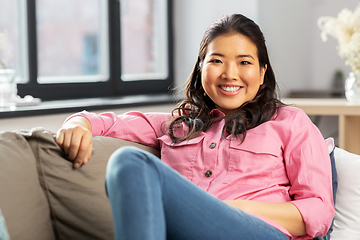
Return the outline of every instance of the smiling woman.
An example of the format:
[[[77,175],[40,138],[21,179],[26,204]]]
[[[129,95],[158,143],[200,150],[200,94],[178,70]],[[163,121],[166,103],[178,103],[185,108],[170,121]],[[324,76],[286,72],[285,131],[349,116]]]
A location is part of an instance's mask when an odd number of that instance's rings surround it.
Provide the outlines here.
[[[198,124],[201,123],[211,122],[211,112],[214,107],[225,111],[225,126],[223,130],[224,134],[231,134],[245,138],[247,130],[254,128],[263,123],[271,119],[275,113],[277,108],[283,105],[277,98],[276,90],[277,86],[274,72],[271,66],[264,37],[260,30],[259,26],[255,24],[250,24],[252,21],[243,20],[248,18],[239,16],[238,18],[233,15],[234,19],[229,19],[225,16],[213,24],[205,33],[201,42],[197,60],[187,83],[187,98],[183,102],[179,104],[178,113],[181,117],[174,120],[173,123],[186,117],[181,114],[190,111],[190,118],[197,118],[198,121],[190,122],[191,127],[189,132],[186,136],[179,139],[172,135],[174,141],[178,141],[190,138],[197,135],[202,131],[206,131],[210,124]],[[233,92],[226,91],[230,87],[241,88]],[[192,109],[188,108],[192,105]]]
[[[260,66],[257,54],[257,46],[247,37],[237,33],[227,35],[223,35],[216,38],[210,43],[205,57],[201,75],[202,83],[205,92],[215,104],[218,109],[228,115],[234,112],[245,103],[253,99],[263,83],[266,70],[266,64],[264,67]]]
[[[275,94],[276,81],[271,66],[262,32],[255,22],[241,14],[223,16],[206,30],[194,68],[188,80],[185,99],[170,113],[152,113],[130,112],[120,115],[109,112],[97,114],[84,111],[68,117],[57,133],[57,142],[73,162],[76,169],[89,162],[92,152],[92,136],[100,135],[138,142],[161,151],[161,159],[136,148],[121,148],[109,158],[106,175],[106,188],[111,205],[116,239],[277,239],[310,239],[316,236],[324,236],[332,222],[334,211],[329,154],[323,137],[308,117],[302,110],[282,104]]]

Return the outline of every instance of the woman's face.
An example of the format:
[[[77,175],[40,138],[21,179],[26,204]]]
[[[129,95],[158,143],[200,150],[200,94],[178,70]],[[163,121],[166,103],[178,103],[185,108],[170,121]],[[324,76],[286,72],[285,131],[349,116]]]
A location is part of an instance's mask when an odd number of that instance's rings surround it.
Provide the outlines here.
[[[202,85],[206,93],[216,105],[216,108],[227,114],[231,114],[244,103],[253,99],[256,95],[261,84],[263,84],[266,67],[260,67],[257,55],[257,47],[249,38],[240,34],[237,33],[233,34],[222,35],[215,38],[208,46],[201,72]]]

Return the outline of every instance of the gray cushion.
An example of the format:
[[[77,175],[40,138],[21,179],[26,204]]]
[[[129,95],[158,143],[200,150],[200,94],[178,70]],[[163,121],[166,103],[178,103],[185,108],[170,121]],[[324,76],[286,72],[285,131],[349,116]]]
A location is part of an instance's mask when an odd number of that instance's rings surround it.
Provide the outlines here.
[[[0,207],[3,213],[11,240],[22,240],[26,239],[33,240],[50,240],[55,239],[50,218],[50,212],[48,202],[39,183],[37,171],[37,165],[32,151],[26,139],[20,134],[13,132],[2,132],[0,135]]]

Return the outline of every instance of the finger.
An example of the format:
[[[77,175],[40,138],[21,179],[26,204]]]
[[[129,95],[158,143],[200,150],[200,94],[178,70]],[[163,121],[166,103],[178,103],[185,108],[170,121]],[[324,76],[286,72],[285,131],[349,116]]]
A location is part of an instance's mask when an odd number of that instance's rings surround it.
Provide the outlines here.
[[[92,135],[88,133],[83,135],[81,140],[77,155],[75,159],[74,164],[76,163],[85,164],[87,163],[91,156],[92,148]]]
[[[92,141],[91,143],[86,154],[85,158],[83,162],[83,165],[87,164],[87,162],[91,159],[93,147]]]
[[[61,147],[62,147],[64,140],[64,129],[59,129],[56,135],[56,143]]]
[[[81,162],[79,160],[75,160],[73,165],[75,169],[76,168],[79,168],[81,166]]]
[[[79,157],[74,160],[74,165],[73,163],[74,168],[78,168],[82,165],[86,165],[90,158],[89,159],[88,155],[84,155],[86,156],[83,158]]]
[[[82,165],[88,164],[87,163],[89,160],[90,158],[87,153],[84,157],[80,157],[82,156],[76,158],[74,161],[74,168],[78,168]],[[89,147],[89,149],[92,148],[92,143]]]
[[[69,159],[74,160],[78,157],[80,149],[81,143],[82,145],[83,137],[83,132],[78,132],[74,131],[72,135],[69,147],[69,151],[68,153]]]
[[[69,156],[70,149],[71,147],[73,135],[73,132],[70,130],[68,129],[64,131],[64,134],[62,147],[65,153]]]

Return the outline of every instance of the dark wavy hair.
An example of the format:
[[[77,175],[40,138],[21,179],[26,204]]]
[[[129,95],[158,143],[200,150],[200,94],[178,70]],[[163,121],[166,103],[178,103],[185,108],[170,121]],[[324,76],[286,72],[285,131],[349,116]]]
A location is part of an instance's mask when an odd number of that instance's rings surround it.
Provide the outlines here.
[[[223,130],[223,137],[225,132],[243,140],[245,139],[247,130],[254,128],[263,123],[271,119],[280,107],[284,105],[277,97],[276,92],[277,86],[274,73],[270,63],[264,37],[259,27],[255,22],[241,14],[233,14],[235,15],[225,16],[213,23],[205,32],[200,47],[197,60],[192,72],[189,77],[186,88],[186,99],[180,102],[176,108],[172,111],[174,117],[170,123],[168,133],[173,142],[178,142],[190,139],[197,136],[202,132],[205,132],[211,125],[215,121],[220,119],[210,113],[215,107],[214,102],[206,95],[202,86],[201,74],[203,62],[207,52],[208,45],[217,37],[222,35],[238,33],[247,37],[256,45],[260,68],[267,67],[264,78],[264,82],[260,87],[256,95],[253,100],[246,102],[235,111],[237,112],[224,116],[225,122]],[[174,133],[176,128],[180,127],[182,123],[188,124],[189,130],[185,136],[177,136]]]

